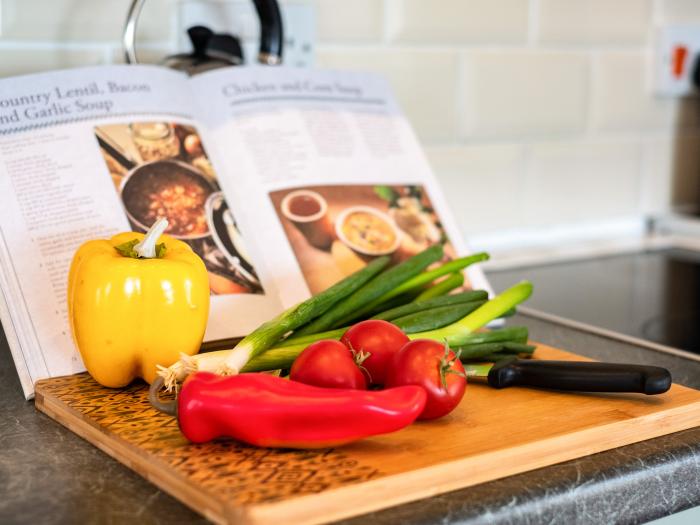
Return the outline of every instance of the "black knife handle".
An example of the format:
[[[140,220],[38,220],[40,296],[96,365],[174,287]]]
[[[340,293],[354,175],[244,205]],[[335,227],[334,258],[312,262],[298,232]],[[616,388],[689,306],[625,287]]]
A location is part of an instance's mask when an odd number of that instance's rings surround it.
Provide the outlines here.
[[[650,395],[663,393],[670,389],[672,381],[670,372],[664,368],[653,366],[610,363],[561,361],[542,361],[511,358],[496,363],[488,373],[488,384],[495,388],[503,388],[511,386],[526,386],[569,391],[592,392],[636,392]]]

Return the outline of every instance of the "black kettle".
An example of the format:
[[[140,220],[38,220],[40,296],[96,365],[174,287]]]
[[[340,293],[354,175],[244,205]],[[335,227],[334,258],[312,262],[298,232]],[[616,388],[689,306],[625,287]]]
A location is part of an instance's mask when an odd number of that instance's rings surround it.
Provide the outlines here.
[[[194,50],[189,53],[183,53],[166,57],[162,63],[167,66],[192,75],[213,69],[243,64],[243,52],[239,38],[226,33],[217,34],[205,26],[195,26],[187,30]],[[277,0],[253,0],[261,27],[260,47],[257,59],[261,64],[276,65],[282,63],[283,33],[282,19]],[[145,0],[132,0],[123,33],[123,44],[126,62],[130,64],[138,63],[135,48],[135,39],[137,22]]]

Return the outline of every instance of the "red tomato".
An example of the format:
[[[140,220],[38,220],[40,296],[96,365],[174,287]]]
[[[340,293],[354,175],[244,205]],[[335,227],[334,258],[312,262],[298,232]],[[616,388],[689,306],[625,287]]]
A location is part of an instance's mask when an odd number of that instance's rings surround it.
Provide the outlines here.
[[[382,385],[385,383],[387,372],[393,357],[409,340],[400,328],[384,320],[367,320],[358,323],[349,328],[341,338],[341,342],[353,351],[360,354],[361,366],[368,371],[370,383]],[[365,358],[366,353],[370,355]]]
[[[395,357],[387,376],[386,387],[392,387],[406,385],[419,385],[424,387],[427,393],[427,402],[424,410],[418,419],[433,419],[441,417],[452,411],[460,402],[464,394],[466,386],[466,380],[463,366],[457,357],[442,344],[432,340],[423,339],[412,341],[404,346]]]
[[[367,381],[365,376],[355,362],[353,353],[343,344],[335,340],[322,340],[307,346],[295,360],[290,371],[290,379],[296,381],[321,387],[355,389],[367,389]]]

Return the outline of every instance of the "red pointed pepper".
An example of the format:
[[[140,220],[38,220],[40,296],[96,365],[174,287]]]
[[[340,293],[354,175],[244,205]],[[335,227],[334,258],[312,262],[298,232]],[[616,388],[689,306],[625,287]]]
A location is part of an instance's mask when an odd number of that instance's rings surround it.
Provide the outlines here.
[[[177,400],[177,415],[180,428],[186,438],[195,443],[205,442],[220,437],[230,437],[255,446],[309,449],[336,446],[371,436],[395,431],[410,425],[424,409],[427,395],[422,387],[413,385],[377,391],[321,388],[283,379],[267,374],[251,373],[225,377],[206,372],[198,372],[189,376],[183,385]],[[151,399],[157,407],[162,402],[152,395]]]

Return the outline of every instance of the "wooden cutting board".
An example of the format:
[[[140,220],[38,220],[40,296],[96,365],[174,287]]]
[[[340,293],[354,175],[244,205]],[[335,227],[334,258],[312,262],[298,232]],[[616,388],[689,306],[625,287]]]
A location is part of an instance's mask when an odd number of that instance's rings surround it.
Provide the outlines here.
[[[496,390],[471,382],[460,406],[450,415],[437,421],[417,423],[402,431],[331,450],[299,451],[253,448],[228,440],[200,445],[190,444],[182,437],[174,420],[149,407],[146,387],[142,383],[120,390],[102,388],[85,374],[40,381],[36,386],[36,407],[214,522],[255,524],[328,522],[469,486],[700,425],[700,392],[675,385],[664,395],[559,393],[523,388]],[[584,359],[540,344],[535,357],[542,359]]]

